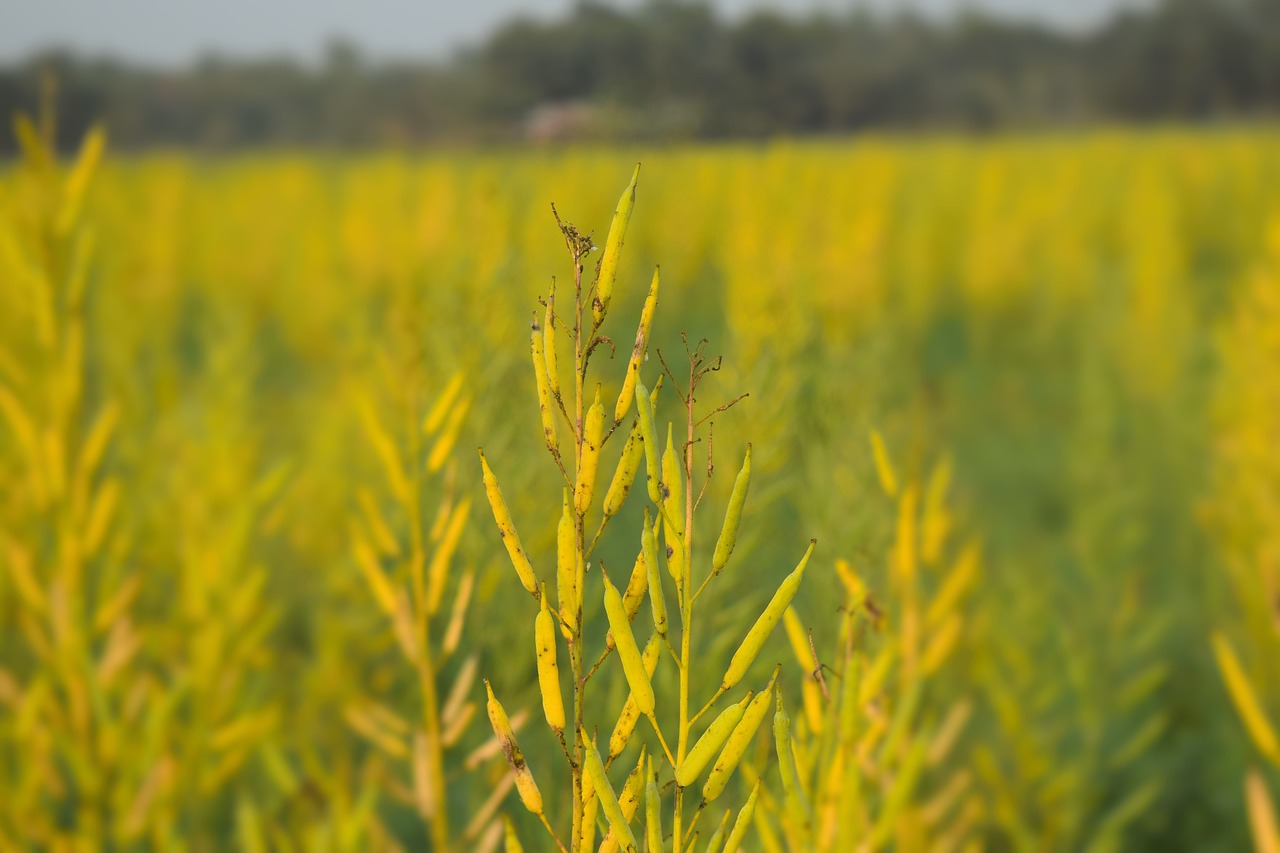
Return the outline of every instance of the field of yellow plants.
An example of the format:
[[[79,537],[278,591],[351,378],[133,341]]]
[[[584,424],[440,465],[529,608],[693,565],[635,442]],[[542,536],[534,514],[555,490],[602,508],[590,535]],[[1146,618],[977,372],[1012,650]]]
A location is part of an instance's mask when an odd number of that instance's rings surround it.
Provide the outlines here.
[[[50,154],[48,125],[19,117],[20,160],[0,165],[0,850],[472,850],[1055,851],[1280,849],[1280,137],[1272,128],[1109,130],[1037,136],[890,138],[671,148],[409,153],[115,156],[99,131],[70,159]]]

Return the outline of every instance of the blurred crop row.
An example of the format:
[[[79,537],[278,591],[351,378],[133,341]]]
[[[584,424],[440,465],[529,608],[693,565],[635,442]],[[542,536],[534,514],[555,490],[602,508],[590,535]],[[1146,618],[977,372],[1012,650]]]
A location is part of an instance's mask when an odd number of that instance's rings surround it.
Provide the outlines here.
[[[0,174],[0,849],[478,849],[512,835],[537,850],[547,836],[520,807],[483,710],[487,676],[517,726],[540,713],[530,611],[485,506],[475,446],[502,462],[502,490],[534,566],[554,567],[560,500],[538,421],[527,324],[552,276],[571,276],[550,206],[601,242],[621,184],[637,160],[645,164],[613,301],[619,378],[654,265],[664,281],[649,352],[681,359],[683,330],[725,358],[702,392],[721,400],[750,395],[714,420],[718,464],[707,499],[727,502],[740,447],[754,446],[752,494],[738,537],[732,586],[707,588],[704,661],[710,683],[810,536],[820,543],[786,624],[765,648],[794,720],[793,757],[811,809],[799,826],[769,761],[749,763],[764,773],[749,849],[843,849],[851,827],[865,850],[1235,849],[1278,843],[1268,803],[1280,803],[1280,450],[1280,163],[1271,129],[1125,132],[987,139],[882,139],[778,145],[342,157],[277,154],[201,160],[178,154],[114,159],[92,135],[75,162],[48,156],[49,126],[22,120],[23,157]],[[553,820],[571,805],[550,781],[560,744],[533,726],[518,735]],[[630,567],[638,540],[628,533],[599,543],[604,564]],[[642,501],[632,496],[614,526],[639,531]]]

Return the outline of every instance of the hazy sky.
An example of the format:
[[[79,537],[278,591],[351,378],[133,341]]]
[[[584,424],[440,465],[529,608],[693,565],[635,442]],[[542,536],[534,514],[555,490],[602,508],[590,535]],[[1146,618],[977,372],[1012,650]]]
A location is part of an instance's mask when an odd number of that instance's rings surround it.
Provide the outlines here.
[[[551,18],[573,7],[572,0],[254,0],[0,0],[0,62],[10,62],[55,43],[96,54],[108,53],[156,64],[182,64],[209,50],[236,56],[286,53],[303,58],[316,58],[332,35],[343,35],[374,57],[446,56],[457,45],[477,42],[498,23],[518,13]],[[1098,22],[1121,5],[1133,5],[1144,0],[863,0],[862,5],[880,8],[913,8],[923,12],[945,14],[963,8],[977,8],[1079,28]],[[761,7],[801,13],[816,10],[840,11],[858,3],[852,0],[714,0],[711,4],[725,16],[738,16]],[[613,5],[635,7],[644,0],[609,0]]]

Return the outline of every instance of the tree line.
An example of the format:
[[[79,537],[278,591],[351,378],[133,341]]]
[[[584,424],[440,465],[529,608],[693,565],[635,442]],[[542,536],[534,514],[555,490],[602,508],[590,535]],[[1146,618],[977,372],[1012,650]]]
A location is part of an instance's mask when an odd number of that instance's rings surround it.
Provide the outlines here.
[[[318,65],[279,58],[235,62],[210,56],[178,71],[147,68],[125,61],[51,52],[0,69],[0,113],[35,109],[49,80],[56,80],[60,145],[71,146],[94,121],[106,122],[116,148],[186,146],[216,150],[265,145],[368,146],[497,143],[529,139],[711,139],[847,133],[870,129],[987,129],[1056,127],[1102,122],[1239,120],[1274,116],[1280,103],[1280,0],[1164,0],[1148,10],[1123,12],[1090,32],[1075,34],[968,12],[943,23],[909,14],[877,15],[865,10],[797,18],[763,11],[739,20],[724,20],[702,1],[654,0],[633,11],[585,1],[557,20],[512,19],[480,43],[439,62],[369,61],[353,44],[334,42]]]

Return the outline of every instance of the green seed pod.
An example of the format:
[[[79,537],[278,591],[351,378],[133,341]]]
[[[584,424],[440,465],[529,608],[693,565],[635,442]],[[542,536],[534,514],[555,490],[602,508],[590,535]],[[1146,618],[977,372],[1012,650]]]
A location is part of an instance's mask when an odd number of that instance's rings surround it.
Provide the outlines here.
[[[757,655],[771,632],[796,594],[811,555],[817,541],[812,539],[810,545],[795,570],[784,579],[771,600],[737,649],[722,680],[721,692],[728,690],[740,681]]]
[[[776,700],[776,708],[773,725],[778,762],[780,780],[783,788],[786,807],[792,819],[798,827],[802,827],[806,836],[809,825],[809,808],[800,784],[796,768],[791,738],[791,721],[785,709],[780,691]]]
[[[658,853],[664,850],[663,835],[661,824],[661,805],[660,794],[650,758],[649,766],[646,773],[646,835],[648,850],[652,853]]]
[[[636,188],[640,167],[638,163],[630,182],[620,198],[610,228],[603,253],[597,270],[596,281],[596,294],[592,304],[593,319],[597,326],[602,322],[607,312],[611,299],[621,251],[625,235],[634,206]]]
[[[705,853],[720,853],[728,827],[729,818],[732,812],[727,808],[716,831],[708,841],[707,845],[704,849]]]
[[[648,578],[648,585],[655,631],[662,636],[666,635],[668,623],[665,596],[662,585],[655,538],[650,522],[649,510],[646,506],[642,536],[642,555],[645,561]]]
[[[636,812],[644,792],[645,774],[645,769],[647,765],[647,754],[643,746],[638,764],[628,777],[618,796],[619,806],[623,816],[629,824]],[[602,840],[598,853],[613,853],[619,849],[619,843],[611,830]]]
[[[675,778],[678,786],[682,788],[691,786],[701,774],[712,757],[721,747],[742,719],[746,708],[753,694],[749,693],[742,701],[723,710],[688,752],[676,771]]]
[[[749,486],[751,470],[751,445],[748,443],[743,464],[736,478],[731,494],[722,528],[713,553],[712,566],[712,575],[718,575],[727,563],[736,543],[736,536]]]
[[[655,506],[662,506],[661,481],[658,445],[656,439],[656,427],[654,421],[653,405],[649,391],[639,379],[636,388],[636,401],[647,468],[647,485],[650,499]]]
[[[615,423],[622,421],[631,406],[640,367],[644,360],[652,321],[654,315],[659,284],[659,270],[655,269],[649,292],[644,305],[632,353],[628,365],[622,388],[615,407],[614,419]]]
[[[758,780],[746,802],[742,806],[730,832],[723,849],[723,853],[736,853],[740,848],[753,819],[757,801],[761,785]]]
[[[683,473],[681,469],[680,457],[675,448],[672,426],[669,422],[666,447],[661,462],[664,499],[662,505],[665,509],[664,525],[671,524],[678,535],[683,536],[684,526]]]
[[[600,756],[593,741],[583,728],[580,733],[585,749],[585,768],[592,781],[600,807],[604,812],[612,835],[616,838],[620,848],[631,853],[639,850],[628,821],[623,813],[616,795],[608,779]]]
[[[639,650],[633,635],[620,594],[616,588],[602,572],[605,588],[605,609],[609,624],[625,674],[638,708],[643,715],[650,716],[654,710],[654,693]]]

